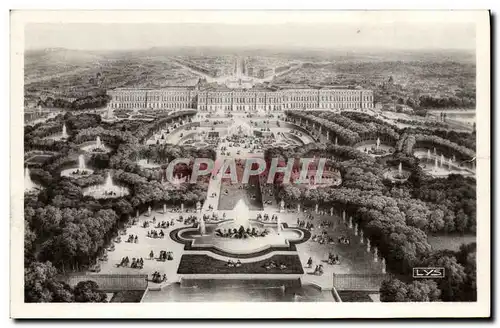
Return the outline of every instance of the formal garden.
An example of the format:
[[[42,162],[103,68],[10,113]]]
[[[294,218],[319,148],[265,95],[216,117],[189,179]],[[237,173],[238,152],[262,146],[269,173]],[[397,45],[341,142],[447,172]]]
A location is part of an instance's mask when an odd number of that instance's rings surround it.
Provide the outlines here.
[[[103,121],[98,114],[62,114],[43,124],[25,127],[24,148],[27,153],[47,152],[51,154],[39,165],[28,164],[25,180],[31,188],[25,195],[25,277],[27,302],[104,301],[97,287],[89,284],[71,287],[60,281],[59,276],[74,273],[146,274],[151,286],[160,286],[180,273],[195,273],[201,267],[209,267],[216,273],[226,274],[244,270],[253,273],[301,272],[306,282],[329,281],[332,274],[387,273],[387,280],[380,286],[381,301],[475,301],[476,264],[475,259],[476,202],[475,157],[475,134],[429,130],[420,126],[399,128],[363,113],[346,113],[285,111],[285,122],[311,132],[315,142],[291,142],[285,147],[279,145],[293,136],[281,133],[279,142],[259,143],[260,155],[270,165],[271,159],[328,158],[328,166],[338,177],[337,182],[323,186],[284,184],[282,174],[278,172],[272,185],[264,185],[258,179],[249,185],[221,183],[208,177],[193,184],[183,182],[192,172],[192,165],[176,165],[173,171],[179,182],[166,181],[166,165],[177,158],[209,158],[215,160],[222,152],[215,143],[200,144],[160,142],[163,134],[182,133],[179,127],[192,124],[196,110],[187,110],[157,115],[154,120],[143,121],[127,120]],[[216,213],[229,216],[240,200],[244,200],[253,216],[266,214],[279,233],[281,224],[309,231],[307,241],[297,245],[297,256],[289,259],[273,258],[228,263],[227,258],[183,256],[185,245],[171,238],[170,233],[180,227],[201,229],[206,223],[199,211],[211,217]],[[411,281],[411,268],[419,266],[444,267],[450,274],[441,280]],[[432,168],[437,158],[439,169],[450,171],[445,174],[433,174]],[[216,193],[215,201],[210,203],[211,209],[204,205]],[[252,229],[246,230],[239,235],[253,235]],[[64,137],[51,137],[64,130]],[[86,294],[81,289],[93,291]]]

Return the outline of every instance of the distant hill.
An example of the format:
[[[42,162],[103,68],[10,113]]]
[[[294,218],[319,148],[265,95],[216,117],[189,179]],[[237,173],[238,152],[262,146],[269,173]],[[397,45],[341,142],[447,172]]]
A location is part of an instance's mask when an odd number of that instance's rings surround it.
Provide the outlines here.
[[[90,51],[74,50],[59,48],[47,48],[49,49],[37,50],[30,50],[25,52],[25,65],[34,65],[42,63],[48,65],[52,64],[56,65],[60,64],[65,65],[78,65],[98,62],[104,60],[102,55]]]

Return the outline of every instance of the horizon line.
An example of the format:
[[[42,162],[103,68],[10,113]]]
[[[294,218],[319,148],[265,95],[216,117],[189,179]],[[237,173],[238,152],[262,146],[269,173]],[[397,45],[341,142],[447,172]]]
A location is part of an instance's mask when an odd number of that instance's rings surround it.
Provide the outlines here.
[[[155,46],[131,48],[110,48],[106,49],[90,48],[73,48],[61,46],[55,47],[43,47],[25,48],[25,51],[33,51],[57,49],[76,51],[137,51],[141,50],[144,51],[156,49],[170,49],[193,48],[207,48],[230,49],[244,49],[267,50],[296,50],[300,49],[309,50],[327,50],[352,51],[361,50],[370,51],[451,51],[475,52],[476,48],[431,47],[424,48],[386,47],[381,46],[377,47],[364,46],[348,47],[337,46],[335,47],[326,47],[306,46],[292,45],[288,46],[258,45],[247,46],[237,45],[232,46],[228,45],[221,46],[217,45],[175,45],[171,46],[166,45],[162,46]]]

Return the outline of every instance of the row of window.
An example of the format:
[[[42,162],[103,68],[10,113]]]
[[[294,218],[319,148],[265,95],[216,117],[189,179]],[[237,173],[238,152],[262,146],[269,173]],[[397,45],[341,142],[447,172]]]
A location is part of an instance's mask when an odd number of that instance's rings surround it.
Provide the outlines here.
[[[278,102],[277,99],[268,99],[267,104],[281,104],[285,106],[285,108],[314,108],[318,107],[323,108],[355,108],[361,106],[359,101],[353,102],[319,103],[315,102],[305,103],[303,102],[287,103]],[[177,108],[190,107],[190,103],[173,103],[169,102],[159,103],[142,102],[130,103],[119,103],[113,102],[111,106],[114,108],[144,108],[148,107],[157,108]],[[225,98],[220,100],[216,99],[209,99],[208,104],[223,104],[221,105],[230,104],[229,99]],[[236,99],[235,104],[255,104],[255,99]],[[361,105],[362,108],[371,107],[371,102],[363,102]],[[200,105],[207,103],[200,102]]]
[[[231,98],[211,98],[204,101],[201,98],[199,102],[200,103],[216,104],[220,103],[224,104],[233,103],[241,104],[254,103],[256,102],[256,98],[235,98],[231,100]],[[266,98],[257,98],[257,102],[260,103],[277,103],[279,99],[272,98],[268,98],[266,102]]]
[[[309,96],[282,96],[282,101],[317,101],[319,96],[322,101],[360,101],[361,97],[365,101],[372,101],[374,96],[368,95],[369,96],[353,95],[324,95],[320,96],[316,94]],[[171,96],[161,95],[147,95],[115,95],[114,99],[118,101],[144,101],[148,100],[155,101],[189,101],[191,97],[187,95],[179,95]],[[245,94],[243,98],[237,94],[232,96],[233,99],[255,99],[254,95]],[[262,98],[258,98],[260,102],[264,102],[266,98],[269,99],[276,99],[281,97],[274,94]],[[199,99],[215,99],[207,95],[201,94]],[[214,98],[217,99],[228,99],[223,102],[229,102],[230,97],[227,98]]]
[[[177,103],[147,103],[149,104],[143,103],[111,103],[111,108],[120,109],[126,109],[147,108],[153,108],[158,109],[162,108],[173,109],[187,108],[191,107],[187,104]]]
[[[205,111],[228,110],[226,111],[233,110],[243,111],[248,110],[256,110],[256,108],[251,108],[250,106],[246,105],[240,105],[230,106],[224,105],[214,106],[200,105],[199,107],[198,105],[198,110]],[[265,106],[264,110],[278,110],[282,107],[280,106],[276,105],[267,105],[269,106]]]
[[[282,104],[284,108],[291,109],[301,109],[305,108],[309,109],[316,108],[328,108],[332,109],[355,108],[359,108],[360,104],[356,102],[357,103],[334,103],[322,104],[318,105],[314,103],[294,103]],[[142,108],[190,108],[189,104],[173,103],[147,103],[149,104],[141,103],[112,103],[111,106],[113,108],[123,108],[127,109]],[[369,108],[374,107],[369,103],[361,103],[361,109],[362,108]],[[207,106],[199,104],[199,108],[204,108]],[[230,108],[230,105],[221,105]]]
[[[360,107],[358,102],[354,103],[334,103],[322,104],[321,103],[320,108],[325,109],[355,109]],[[361,103],[361,108],[371,108],[372,106],[368,103]]]
[[[148,95],[148,96],[143,95],[137,96],[139,95],[118,95],[113,97],[118,101],[147,101],[145,100],[152,101],[189,101],[191,97],[185,96],[152,96]]]
[[[240,98],[242,97],[228,98],[224,97],[218,98],[200,98],[200,102],[211,103],[231,103],[231,99],[237,103],[253,103],[257,101],[262,103],[266,102],[276,102],[276,100],[280,100],[285,102],[292,101],[301,101],[318,102],[318,96],[312,96],[310,97],[282,97],[281,99],[277,98]],[[362,96],[364,97],[356,96],[321,96],[319,99],[323,101],[361,101],[361,97],[363,101],[370,101],[374,98],[370,96]]]

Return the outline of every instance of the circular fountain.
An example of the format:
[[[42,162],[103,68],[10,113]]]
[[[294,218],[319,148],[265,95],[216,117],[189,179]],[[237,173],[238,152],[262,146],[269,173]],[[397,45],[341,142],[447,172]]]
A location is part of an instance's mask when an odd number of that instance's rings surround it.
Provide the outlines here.
[[[49,136],[42,138],[56,141],[64,141],[68,139],[69,137],[68,133],[67,132],[67,128],[65,124],[63,123],[62,129],[61,133],[59,133]]]
[[[474,176],[474,172],[468,168],[460,166],[461,165],[455,161],[455,156],[446,159],[442,153],[439,157],[437,154],[432,155],[429,149],[426,157],[422,156],[421,153],[415,154],[421,161],[420,166],[426,173],[434,177],[446,177],[450,174],[459,174],[467,176]]]
[[[229,127],[227,132],[228,136],[237,135],[237,136],[246,137],[250,137],[254,135],[254,129],[247,123],[239,118],[235,118],[233,124]]]
[[[176,175],[174,175],[171,181],[166,180],[162,177],[161,183],[164,185],[169,186],[170,186],[174,189],[179,189],[183,183],[187,182],[188,180],[188,176],[183,176],[180,174]]]
[[[104,145],[99,136],[97,136],[95,142],[90,144],[84,145],[86,146],[81,147],[81,149],[89,153],[106,153],[110,151],[110,149]]]
[[[394,148],[387,145],[381,144],[380,138],[377,138],[376,142],[374,144],[373,141],[369,142],[363,142],[359,143],[355,146],[358,150],[367,154],[373,157],[378,157],[392,154],[394,152]]]
[[[86,168],[85,160],[84,155],[80,154],[78,158],[78,167],[64,170],[61,172],[61,176],[64,176],[74,178],[79,178],[91,175],[93,172],[93,170]]]
[[[240,199],[237,203],[232,211],[228,213],[229,220],[217,223],[206,223],[200,218],[198,219],[199,225],[195,228],[189,227],[180,229],[176,232],[174,240],[183,243],[189,243],[192,245],[191,249],[210,250],[214,252],[222,251],[227,254],[243,254],[248,255],[267,250],[271,252],[273,248],[288,249],[290,246],[290,242],[297,243],[307,240],[310,236],[305,234],[302,230],[294,228],[288,228],[285,224],[281,224],[280,219],[265,221],[250,219],[250,212],[248,207],[244,201]]]
[[[83,196],[90,196],[97,199],[123,197],[129,194],[128,188],[116,185],[113,182],[112,177],[110,172],[108,172],[104,185],[96,185],[85,188],[83,192]]]
[[[396,170],[395,168],[387,170],[384,174],[384,177],[390,180],[394,183],[402,183],[407,181],[410,175],[410,172],[402,168],[402,163],[400,162],[398,167]]]

